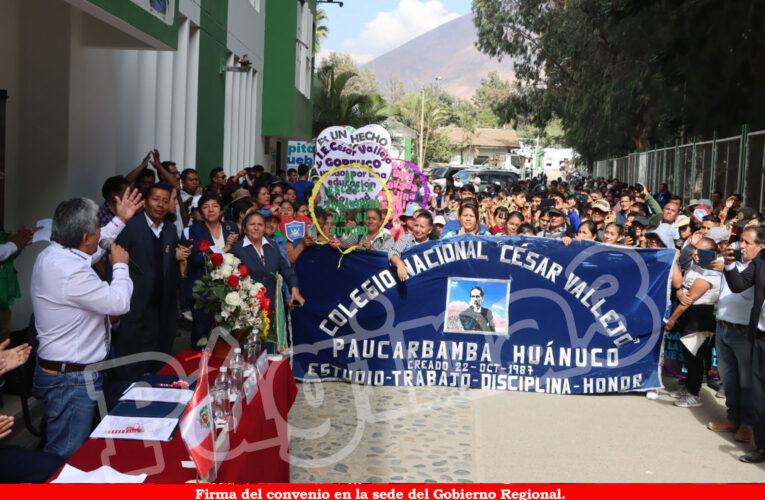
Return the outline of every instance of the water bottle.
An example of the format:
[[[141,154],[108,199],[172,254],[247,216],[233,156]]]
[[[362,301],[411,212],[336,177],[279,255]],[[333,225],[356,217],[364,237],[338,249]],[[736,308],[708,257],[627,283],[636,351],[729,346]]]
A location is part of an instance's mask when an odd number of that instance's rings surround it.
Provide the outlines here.
[[[226,367],[224,366],[219,369],[219,374],[215,381],[212,389],[213,409],[214,419],[217,424],[222,424],[230,417],[230,407],[228,393],[230,382]]]
[[[243,394],[243,385],[245,365],[241,350],[241,348],[235,348],[234,352],[235,354],[230,363],[230,378],[231,380],[229,392],[231,401],[234,403],[239,395]]]
[[[259,339],[254,336],[250,336],[244,346],[243,354],[245,365],[245,379],[257,375],[256,364],[261,351],[261,344]]]

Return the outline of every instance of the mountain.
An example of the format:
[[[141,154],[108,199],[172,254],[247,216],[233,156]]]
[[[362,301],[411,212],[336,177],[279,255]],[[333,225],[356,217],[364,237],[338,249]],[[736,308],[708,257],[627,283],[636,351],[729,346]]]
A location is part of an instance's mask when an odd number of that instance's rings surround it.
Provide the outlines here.
[[[497,71],[503,80],[514,80],[512,60],[506,57],[501,63],[478,51],[475,45],[477,38],[477,30],[473,23],[471,14],[467,14],[440,26],[374,59],[365,65],[375,73],[381,92],[386,93],[391,74],[397,76],[404,84],[406,91],[417,92],[423,87],[432,84],[437,76],[442,76],[439,86],[453,95],[468,99],[480,85],[480,80],[491,71]]]

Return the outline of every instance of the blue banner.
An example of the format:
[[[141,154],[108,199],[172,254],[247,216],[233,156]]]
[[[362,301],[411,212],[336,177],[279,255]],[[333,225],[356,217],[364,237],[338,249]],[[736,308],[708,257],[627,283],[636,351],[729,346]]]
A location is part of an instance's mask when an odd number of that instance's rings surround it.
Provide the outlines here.
[[[463,236],[416,245],[402,256],[410,276],[402,283],[382,252],[356,250],[341,259],[338,251],[323,245],[304,251],[296,265],[300,289],[307,302],[292,313],[294,375],[304,381],[341,380],[370,385],[423,386],[432,385],[564,394],[591,394],[660,387],[659,368],[664,320],[669,314],[670,270],[676,254],[671,250],[638,249],[587,242],[573,242],[569,247],[556,240],[531,237],[484,237]]]

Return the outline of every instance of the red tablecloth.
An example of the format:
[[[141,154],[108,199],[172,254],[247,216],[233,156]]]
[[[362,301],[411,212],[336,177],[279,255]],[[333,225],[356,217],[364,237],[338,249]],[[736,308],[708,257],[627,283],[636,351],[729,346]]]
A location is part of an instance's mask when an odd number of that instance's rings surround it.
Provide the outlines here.
[[[259,391],[249,404],[244,407],[242,419],[235,433],[230,433],[230,450],[219,470],[216,482],[233,483],[285,483],[290,481],[287,415],[296,397],[297,389],[288,360],[284,360],[270,364],[265,377],[259,383]],[[195,469],[181,468],[181,461],[190,461],[189,455],[177,429],[170,442],[150,442],[127,440],[90,439],[66,462],[72,466],[85,471],[94,470],[103,465],[108,465],[120,472],[131,474],[148,474],[145,483],[183,483],[196,477]],[[193,351],[183,351],[174,356],[177,363],[169,363],[158,373],[188,375],[198,375],[201,354]],[[210,381],[214,381],[220,361],[211,357]]]

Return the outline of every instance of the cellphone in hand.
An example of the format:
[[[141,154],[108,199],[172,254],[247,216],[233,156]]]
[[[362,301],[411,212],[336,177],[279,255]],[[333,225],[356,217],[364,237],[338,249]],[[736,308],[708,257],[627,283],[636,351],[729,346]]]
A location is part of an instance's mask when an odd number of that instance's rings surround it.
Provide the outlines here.
[[[556,199],[543,199],[540,206],[543,208],[551,207],[555,207],[556,203]]]
[[[710,264],[717,258],[717,254],[715,251],[711,250],[698,249],[697,253],[699,261],[698,265],[704,269],[711,269]]]
[[[634,226],[630,226],[627,230],[627,236],[632,239],[633,244],[637,244],[637,238],[636,229]]]
[[[743,262],[743,255],[742,251],[738,249],[734,249],[733,252],[733,257],[735,261],[739,262]]]

